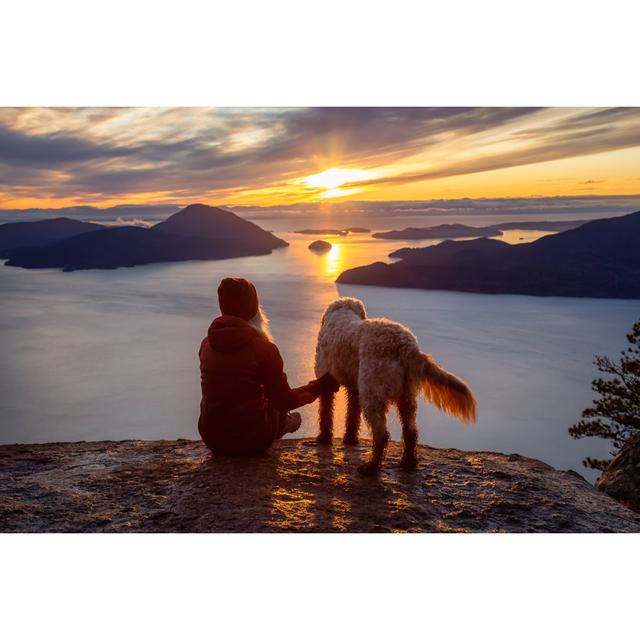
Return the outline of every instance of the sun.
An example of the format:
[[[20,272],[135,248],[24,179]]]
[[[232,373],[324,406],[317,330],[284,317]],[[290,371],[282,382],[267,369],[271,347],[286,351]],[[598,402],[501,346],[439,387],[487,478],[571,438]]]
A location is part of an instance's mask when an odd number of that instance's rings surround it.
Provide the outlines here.
[[[331,168],[322,172],[303,177],[299,182],[309,187],[326,190],[322,193],[318,195],[322,197],[333,197],[353,192],[357,189],[340,189],[339,186],[349,183],[371,179],[374,174],[370,171],[345,168]]]

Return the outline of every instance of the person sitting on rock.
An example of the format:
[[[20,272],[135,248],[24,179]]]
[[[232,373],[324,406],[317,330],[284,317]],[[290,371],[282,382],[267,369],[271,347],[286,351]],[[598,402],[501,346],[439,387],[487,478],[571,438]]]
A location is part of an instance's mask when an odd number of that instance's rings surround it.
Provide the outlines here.
[[[222,279],[218,288],[218,298],[221,315],[213,320],[199,350],[202,395],[198,428],[202,439],[210,450],[219,455],[256,455],[266,450],[273,441],[298,430],[301,424],[301,414],[287,412],[315,401],[326,385],[336,385],[330,377],[311,381],[306,385],[292,389],[288,384],[281,355],[269,332],[267,319],[260,306],[257,291],[253,283],[243,278],[229,278]]]

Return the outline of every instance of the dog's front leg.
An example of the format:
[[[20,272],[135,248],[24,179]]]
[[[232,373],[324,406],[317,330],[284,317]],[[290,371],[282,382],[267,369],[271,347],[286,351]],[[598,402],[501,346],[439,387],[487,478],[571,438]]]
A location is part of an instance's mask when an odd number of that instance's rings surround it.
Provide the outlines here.
[[[329,444],[332,442],[333,430],[333,421],[334,399],[335,393],[331,391],[323,391],[319,397],[319,433],[315,440],[319,444]]]
[[[360,423],[361,406],[360,406],[358,390],[356,389],[347,388],[347,409],[345,434],[342,442],[346,445],[358,445],[358,434]]]

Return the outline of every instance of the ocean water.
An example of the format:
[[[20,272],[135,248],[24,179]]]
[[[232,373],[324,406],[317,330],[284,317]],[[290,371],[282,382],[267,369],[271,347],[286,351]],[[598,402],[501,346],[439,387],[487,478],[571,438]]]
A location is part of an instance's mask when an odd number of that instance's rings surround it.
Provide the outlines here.
[[[640,315],[640,301],[501,296],[337,285],[333,281],[343,269],[385,258],[389,252],[408,243],[375,240],[366,235],[331,238],[333,250],[320,257],[306,248],[315,237],[279,232],[292,245],[266,256],[219,261],[161,264],[111,271],[84,271],[25,270],[0,266],[0,443],[120,439],[195,438],[200,391],[197,350],[211,320],[218,312],[215,291],[221,277],[240,274],[255,281],[292,384],[299,385],[312,378],[315,336],[324,307],[340,294],[362,298],[371,317],[388,317],[403,323],[417,335],[423,351],[431,352],[444,366],[466,379],[478,395],[479,422],[469,428],[421,403],[419,413],[420,441],[434,446],[517,453],[538,458],[558,468],[576,470],[592,481],[596,476],[581,466],[582,457],[606,455],[610,447],[602,440],[572,440],[566,431],[592,399],[590,383],[597,373],[592,363],[595,354],[616,355],[625,345],[625,334]],[[303,409],[302,437],[316,433],[315,405]],[[516,231],[507,236],[508,241],[530,240],[542,234]],[[389,420],[392,438],[400,439],[400,425],[393,410]],[[342,430],[343,397],[338,404],[338,433]]]

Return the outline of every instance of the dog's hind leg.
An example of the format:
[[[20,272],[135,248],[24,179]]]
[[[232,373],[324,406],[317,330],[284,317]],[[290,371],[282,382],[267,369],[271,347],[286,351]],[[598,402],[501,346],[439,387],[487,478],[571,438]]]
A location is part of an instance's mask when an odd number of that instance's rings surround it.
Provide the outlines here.
[[[346,425],[343,441],[344,445],[354,445],[358,444],[358,434],[360,423],[360,419],[361,409],[359,399],[359,394],[357,389],[347,388],[347,402]]]
[[[358,468],[359,472],[366,475],[374,475],[379,471],[386,452],[386,448],[389,438],[389,434],[386,424],[386,417],[387,407],[385,401],[367,399],[363,404],[363,410],[364,416],[371,429],[373,438],[373,447],[370,459]]]
[[[334,401],[335,393],[330,391],[324,391],[319,398],[319,433],[315,440],[319,444],[329,444],[332,442],[333,430],[333,419]]]
[[[404,469],[413,469],[417,466],[418,462],[416,454],[416,447],[418,436],[418,432],[416,423],[417,405],[416,397],[414,393],[409,392],[404,394],[398,402],[397,405],[402,427],[402,433],[404,444],[404,449],[400,464]]]

